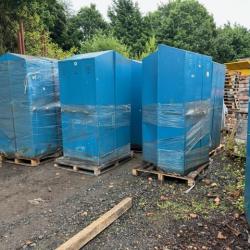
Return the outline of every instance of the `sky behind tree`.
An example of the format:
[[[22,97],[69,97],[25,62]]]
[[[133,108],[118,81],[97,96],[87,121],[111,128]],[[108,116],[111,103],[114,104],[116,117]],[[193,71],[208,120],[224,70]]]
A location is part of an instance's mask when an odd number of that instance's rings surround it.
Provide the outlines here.
[[[250,10],[250,0],[199,0],[199,2],[203,4],[207,8],[209,12],[213,14],[215,20],[217,25],[220,26],[228,22],[235,23],[235,22],[244,26],[250,29],[250,20],[249,16]],[[105,18],[107,18],[107,12],[108,6],[110,6],[113,0],[69,0],[71,3],[73,11],[78,11],[81,7],[88,6],[92,3],[96,4],[98,10],[102,13]],[[169,0],[137,0],[137,1],[142,12],[145,14],[150,11],[156,10],[158,6],[162,3],[167,3]]]

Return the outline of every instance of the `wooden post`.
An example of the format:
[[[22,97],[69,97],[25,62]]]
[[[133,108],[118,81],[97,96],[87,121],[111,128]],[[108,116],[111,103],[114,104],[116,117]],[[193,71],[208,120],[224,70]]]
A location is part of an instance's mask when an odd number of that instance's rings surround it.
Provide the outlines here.
[[[19,54],[23,54],[22,49],[21,35],[20,30],[18,32],[18,52]]]
[[[124,213],[129,209],[132,207],[132,198],[127,197],[118,204],[99,218],[95,221],[89,225],[66,242],[57,248],[56,250],[78,250],[88,243],[88,242],[101,232],[111,224]]]
[[[23,22],[21,19],[19,23],[20,35],[20,39],[21,51],[20,49],[21,54],[25,54],[25,46],[24,31],[24,27]]]

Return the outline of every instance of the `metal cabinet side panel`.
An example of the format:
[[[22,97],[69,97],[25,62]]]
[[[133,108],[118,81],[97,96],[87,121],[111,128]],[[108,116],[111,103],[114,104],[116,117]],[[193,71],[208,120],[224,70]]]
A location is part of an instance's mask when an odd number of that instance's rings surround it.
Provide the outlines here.
[[[13,63],[9,56],[5,54],[5,55],[1,56],[0,59],[0,152],[5,155],[12,156],[15,154],[16,148],[14,128],[13,111],[11,103],[11,88],[10,75],[9,66],[12,62]]]
[[[250,225],[250,116],[248,116],[248,125],[247,142],[247,151],[246,162],[245,179],[245,189],[244,193],[245,211],[247,220],[249,225]],[[248,105],[249,111],[250,109],[250,101]]]
[[[101,163],[107,162],[114,159],[116,156],[116,148],[115,133],[116,129],[115,124],[115,72],[114,68],[115,62],[113,52],[100,56],[96,57],[96,63],[95,67],[96,75],[96,88],[97,104],[99,107],[97,115],[99,124],[97,137],[99,149],[99,158]]]
[[[117,157],[125,156],[130,154],[130,147],[131,139],[130,141],[131,111],[131,61],[118,53],[114,51],[115,73],[115,103],[116,109],[115,114],[116,132],[115,136],[116,140],[116,145]]]
[[[131,60],[131,144],[135,146],[136,147],[142,147],[142,89],[143,81],[142,66],[142,62],[133,60],[132,62]]]
[[[157,113],[155,107],[157,100],[157,92],[158,70],[158,53],[156,52],[150,55],[143,60],[143,79],[142,102],[142,108],[143,112],[142,117],[142,131],[143,137],[142,135],[143,145],[143,160],[157,165],[157,118],[158,120]]]
[[[157,139],[158,143],[157,145],[158,161],[157,163],[160,169],[170,172],[182,173],[184,168],[184,158],[185,136],[185,123],[183,113],[183,104],[186,99],[186,87],[184,83],[185,79],[185,51],[184,51],[166,46],[160,46],[158,50],[158,71],[157,94],[157,103],[163,107],[158,110],[158,125],[157,123],[158,130]]]
[[[221,129],[223,106],[224,93],[225,73],[225,67],[224,65],[213,62],[212,89],[212,95],[211,100],[212,104],[211,109],[211,140],[211,147],[210,149],[212,150],[216,148],[220,145],[221,135]]]

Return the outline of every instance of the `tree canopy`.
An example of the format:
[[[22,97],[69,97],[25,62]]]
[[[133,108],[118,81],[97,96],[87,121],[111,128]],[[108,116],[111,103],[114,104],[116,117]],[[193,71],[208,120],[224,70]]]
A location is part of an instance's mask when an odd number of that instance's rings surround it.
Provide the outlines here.
[[[177,0],[161,6],[151,17],[155,23],[152,27],[155,27],[156,36],[159,43],[167,44],[172,46],[202,53],[207,54],[211,53],[211,48],[213,44],[213,39],[216,34],[216,26],[212,16],[208,12],[205,7],[200,4],[194,0]]]
[[[129,51],[126,45],[125,45],[116,38],[111,34],[106,34],[98,33],[95,35],[90,39],[83,43],[80,52],[82,53],[93,52],[109,50],[115,50],[123,55],[128,57],[129,55]]]
[[[72,12],[64,0],[2,0],[0,3],[0,54],[8,51],[17,52],[17,33],[20,19],[24,22],[25,32],[25,40],[26,50],[28,54],[50,56],[60,58],[74,53],[105,49],[117,49],[133,58],[140,59],[144,57],[156,49],[157,44],[162,43],[172,46],[197,52],[213,56],[216,61],[225,62],[244,57],[250,57],[250,32],[248,28],[235,24],[228,23],[222,27],[216,27],[213,16],[209,13],[205,7],[196,0],[171,0],[166,4],[159,5],[158,10],[142,15],[137,3],[133,0],[113,0],[112,4],[109,8],[107,13],[108,19],[103,17],[94,4],[83,7],[76,13]]]
[[[107,29],[108,25],[94,4],[92,4],[88,7],[81,8],[77,14],[68,20],[67,35],[67,40],[65,48],[68,49],[73,46],[74,46],[79,49],[80,49],[82,41],[83,42],[84,42],[89,39],[93,39],[91,38],[100,31],[103,31]]]
[[[113,0],[113,5],[109,8],[108,13],[111,22],[110,25],[115,36],[130,48],[131,54],[133,56],[139,55],[144,49],[145,44],[147,40],[146,29],[145,23],[137,3],[135,3],[131,0]]]
[[[218,33],[215,39],[215,43],[214,46],[216,49],[214,53],[213,52],[214,59],[218,61],[219,62],[226,62],[237,59],[243,58],[250,57],[250,32],[244,27],[236,24],[232,26],[228,23],[229,24],[224,25],[224,27],[218,29]]]

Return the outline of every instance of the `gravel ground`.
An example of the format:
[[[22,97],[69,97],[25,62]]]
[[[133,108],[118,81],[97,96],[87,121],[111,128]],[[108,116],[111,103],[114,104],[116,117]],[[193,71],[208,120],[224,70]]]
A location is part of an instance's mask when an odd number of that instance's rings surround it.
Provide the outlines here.
[[[4,165],[0,170],[0,250],[11,249],[54,249],[123,199],[128,196],[133,198],[133,207],[125,214],[116,221],[107,229],[86,245],[84,249],[92,250],[125,249],[213,249],[250,249],[250,239],[247,224],[243,215],[240,210],[239,198],[241,194],[237,193],[238,175],[234,173],[241,170],[243,164],[238,161],[229,159],[222,154],[215,157],[204,178],[187,195],[184,191],[188,189],[187,184],[173,181],[165,182],[162,186],[157,180],[144,177],[135,177],[131,175],[131,169],[140,163],[140,156],[136,155],[134,159],[123,165],[99,177],[92,177],[67,171],[59,168],[54,168],[52,163],[33,168],[11,165]]]

